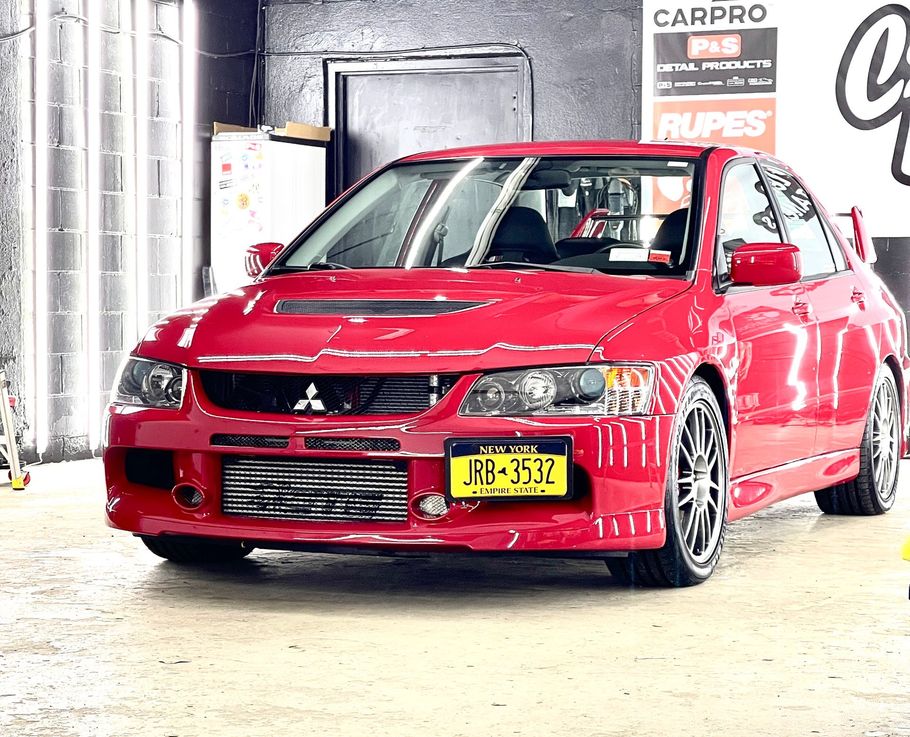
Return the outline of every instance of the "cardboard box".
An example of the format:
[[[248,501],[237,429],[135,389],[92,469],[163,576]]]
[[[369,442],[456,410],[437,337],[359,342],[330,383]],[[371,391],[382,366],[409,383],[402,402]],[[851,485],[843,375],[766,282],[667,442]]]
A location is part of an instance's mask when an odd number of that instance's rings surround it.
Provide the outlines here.
[[[260,131],[256,128],[217,122],[213,123],[213,136],[222,133],[250,133],[265,132],[274,135],[306,140],[326,142],[330,141],[332,129],[328,127],[316,126],[298,122],[288,121],[283,128],[276,128],[266,131]]]

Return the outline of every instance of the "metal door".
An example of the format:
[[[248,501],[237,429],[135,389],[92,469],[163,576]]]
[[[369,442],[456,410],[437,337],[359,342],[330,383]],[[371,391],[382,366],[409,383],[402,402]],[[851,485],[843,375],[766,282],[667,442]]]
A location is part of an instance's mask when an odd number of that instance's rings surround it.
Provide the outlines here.
[[[373,61],[331,61],[327,63],[329,124],[335,131],[335,193],[342,191],[378,166],[410,153],[468,145],[530,140],[532,135],[530,74],[526,58],[518,54],[463,56],[455,58],[414,58]]]

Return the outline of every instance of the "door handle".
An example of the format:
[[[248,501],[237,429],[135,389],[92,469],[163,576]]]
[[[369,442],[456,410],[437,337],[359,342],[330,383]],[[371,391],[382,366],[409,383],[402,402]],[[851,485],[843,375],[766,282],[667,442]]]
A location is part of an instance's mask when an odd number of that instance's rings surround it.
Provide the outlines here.
[[[852,292],[851,301],[861,306],[865,306],[865,293],[861,290],[855,287]]]
[[[811,314],[811,307],[809,303],[801,300],[796,300],[793,305],[792,310],[794,314],[802,318],[807,317]]]

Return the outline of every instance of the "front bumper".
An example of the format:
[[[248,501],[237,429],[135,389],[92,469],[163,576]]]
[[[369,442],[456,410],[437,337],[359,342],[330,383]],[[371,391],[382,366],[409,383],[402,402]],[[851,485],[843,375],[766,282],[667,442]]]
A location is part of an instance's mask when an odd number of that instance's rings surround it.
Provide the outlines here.
[[[628,418],[465,418],[456,413],[470,380],[463,381],[431,409],[416,417],[299,417],[227,412],[214,406],[198,391],[191,375],[183,408],[177,411],[116,406],[108,407],[104,460],[107,490],[107,519],[110,526],[143,535],[183,535],[241,539],[254,546],[318,549],[438,550],[504,552],[603,552],[658,548],[665,542],[664,501],[667,451],[674,418],[665,415]],[[527,438],[568,434],[573,440],[576,487],[573,499],[554,501],[488,501],[454,505],[443,519],[427,522],[410,511],[405,522],[385,523],[363,521],[325,522],[266,519],[225,514],[221,507],[221,464],[224,455],[349,459],[390,459],[407,463],[409,500],[430,492],[445,493],[444,440],[453,437]],[[206,500],[197,510],[186,510],[177,504],[169,490],[127,480],[126,459],[129,449],[171,450],[175,484],[191,484],[203,491]],[[305,437],[378,438],[398,440],[399,452],[312,451],[304,447]],[[229,448],[211,446],[211,437],[217,434],[290,436],[287,449]]]

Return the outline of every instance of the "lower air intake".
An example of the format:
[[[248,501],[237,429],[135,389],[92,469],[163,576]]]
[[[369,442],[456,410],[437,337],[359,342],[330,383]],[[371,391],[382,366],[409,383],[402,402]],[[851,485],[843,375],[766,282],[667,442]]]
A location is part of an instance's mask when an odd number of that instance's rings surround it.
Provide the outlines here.
[[[348,438],[326,437],[307,437],[305,441],[305,448],[309,450],[377,452],[395,452],[400,450],[400,443],[397,439],[385,438]]]
[[[386,461],[347,462],[316,459],[225,456],[222,461],[222,510],[224,514],[256,518],[322,521],[402,522],[407,520],[408,508],[407,468],[405,463]]]
[[[260,435],[238,434],[216,434],[211,437],[211,444],[215,446],[238,447],[273,448],[287,448],[290,442],[288,437]]]

